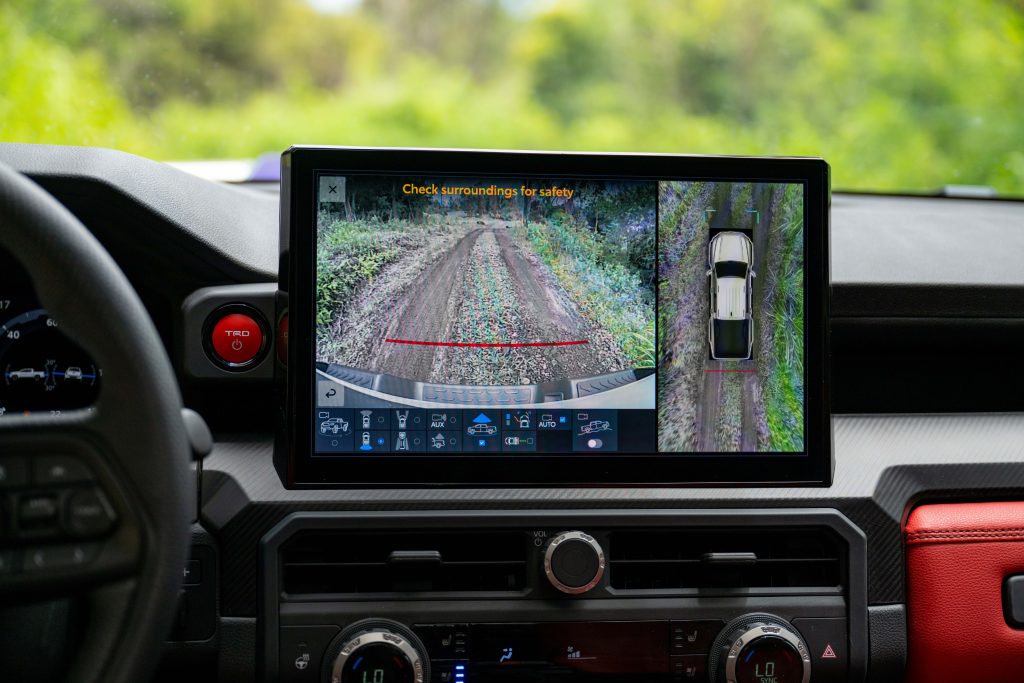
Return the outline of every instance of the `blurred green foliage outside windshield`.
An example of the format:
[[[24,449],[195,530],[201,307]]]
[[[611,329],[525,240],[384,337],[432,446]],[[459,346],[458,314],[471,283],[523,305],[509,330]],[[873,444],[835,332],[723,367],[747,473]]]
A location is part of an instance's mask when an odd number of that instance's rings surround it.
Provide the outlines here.
[[[832,165],[835,188],[926,191],[949,183],[991,185],[1003,194],[1024,196],[1024,0],[437,0],[0,0],[0,140],[114,147],[163,160],[249,158],[297,143],[315,144],[605,150],[824,156]]]

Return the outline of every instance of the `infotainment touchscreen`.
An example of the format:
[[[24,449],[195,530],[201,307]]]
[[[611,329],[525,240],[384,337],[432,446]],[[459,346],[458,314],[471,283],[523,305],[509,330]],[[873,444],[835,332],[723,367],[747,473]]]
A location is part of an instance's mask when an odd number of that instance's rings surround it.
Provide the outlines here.
[[[824,364],[827,281],[824,204],[827,199],[827,166],[816,160],[732,160],[700,158],[297,149],[285,156],[287,202],[305,211],[289,214],[286,237],[290,244],[291,373],[306,375],[303,382],[290,381],[293,433],[309,435],[291,454],[293,483],[474,483],[637,482],[667,484],[826,481],[830,470]],[[294,166],[309,153],[311,165],[299,177]]]

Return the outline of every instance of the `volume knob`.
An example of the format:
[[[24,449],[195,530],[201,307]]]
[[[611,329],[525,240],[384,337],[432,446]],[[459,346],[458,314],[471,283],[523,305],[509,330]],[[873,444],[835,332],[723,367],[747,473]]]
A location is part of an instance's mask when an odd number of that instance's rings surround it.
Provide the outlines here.
[[[544,572],[551,585],[563,593],[574,595],[586,593],[599,584],[605,571],[606,561],[602,547],[592,536],[580,531],[561,532],[549,541],[544,552],[543,565]]]

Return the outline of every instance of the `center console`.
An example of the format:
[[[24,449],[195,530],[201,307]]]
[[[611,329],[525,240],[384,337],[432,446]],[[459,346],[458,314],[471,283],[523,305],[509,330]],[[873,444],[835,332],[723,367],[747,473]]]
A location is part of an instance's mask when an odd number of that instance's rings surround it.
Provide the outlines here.
[[[274,465],[289,489],[365,488],[388,494],[402,488],[458,489],[480,501],[472,510],[415,513],[376,506],[377,512],[294,512],[263,537],[260,550],[260,658],[265,680],[295,683],[433,683],[572,681],[747,683],[834,683],[865,680],[867,645],[864,535],[841,514],[828,509],[544,510],[546,486],[599,498],[602,486],[828,486],[833,472],[828,396],[828,167],[822,160],[459,151],[292,148],[282,158],[282,289],[278,297],[278,330],[287,329],[287,365],[277,367],[283,404]],[[536,492],[537,509],[507,509],[501,498],[511,487]]]
[[[262,661],[268,680],[317,683],[501,681],[690,681],[724,683],[825,683],[863,680],[867,653],[864,535],[843,516],[828,509],[572,512],[330,513],[294,513],[267,535],[261,547]]]

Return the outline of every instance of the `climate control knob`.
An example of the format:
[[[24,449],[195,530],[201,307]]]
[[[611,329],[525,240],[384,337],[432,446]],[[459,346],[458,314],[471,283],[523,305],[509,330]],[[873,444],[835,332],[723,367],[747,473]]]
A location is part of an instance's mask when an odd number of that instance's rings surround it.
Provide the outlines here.
[[[411,631],[399,623],[388,620],[373,619],[355,623],[346,629],[333,640],[327,651],[324,666],[323,680],[328,683],[429,683],[429,664],[423,645]]]
[[[580,531],[569,531],[560,533],[550,540],[546,546],[543,558],[543,570],[549,582],[558,590],[564,593],[576,595],[588,592],[600,583],[604,573],[606,564],[605,555],[601,546],[592,536]]]
[[[767,614],[750,614],[731,621],[717,638],[712,648],[709,672],[714,683],[763,683],[768,680],[774,683],[809,683],[811,671],[810,655],[805,643],[794,627],[781,618]]]

